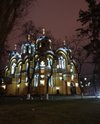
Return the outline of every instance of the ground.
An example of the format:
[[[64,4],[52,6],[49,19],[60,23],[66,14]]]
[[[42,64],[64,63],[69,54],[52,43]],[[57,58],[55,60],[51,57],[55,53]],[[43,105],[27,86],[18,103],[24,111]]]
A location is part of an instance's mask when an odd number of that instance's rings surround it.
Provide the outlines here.
[[[39,100],[33,100],[27,101],[29,100],[15,99],[6,99],[2,98],[4,99],[0,99],[0,124],[99,124],[100,122],[100,99],[76,99],[58,100],[49,101]]]

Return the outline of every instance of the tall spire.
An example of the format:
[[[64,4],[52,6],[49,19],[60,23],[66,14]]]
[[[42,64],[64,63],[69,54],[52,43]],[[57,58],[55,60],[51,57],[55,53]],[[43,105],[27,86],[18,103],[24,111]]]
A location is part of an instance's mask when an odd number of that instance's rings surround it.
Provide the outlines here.
[[[66,41],[64,39],[63,44],[65,47],[66,45]]]
[[[45,35],[46,33],[45,28],[42,29],[42,34]]]
[[[27,36],[27,40],[30,41],[31,39],[31,35],[29,33]]]
[[[14,47],[15,47],[14,50],[18,49],[17,48],[17,44],[15,44]]]

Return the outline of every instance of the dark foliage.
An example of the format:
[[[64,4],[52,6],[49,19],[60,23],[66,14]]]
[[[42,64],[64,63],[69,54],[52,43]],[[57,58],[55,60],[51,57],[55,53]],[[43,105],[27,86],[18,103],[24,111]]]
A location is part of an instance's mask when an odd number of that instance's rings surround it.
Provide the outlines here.
[[[79,18],[78,21],[80,21],[82,25],[82,27],[76,30],[80,32],[79,34],[80,36],[84,36],[88,38],[90,42],[90,43],[85,46],[84,45],[84,49],[88,50],[87,51],[87,55],[88,55],[92,54],[94,57],[94,62],[95,62],[99,63],[100,61],[100,3],[96,3],[96,0],[86,0],[86,1],[88,5],[88,9],[86,11],[80,10],[79,14]]]

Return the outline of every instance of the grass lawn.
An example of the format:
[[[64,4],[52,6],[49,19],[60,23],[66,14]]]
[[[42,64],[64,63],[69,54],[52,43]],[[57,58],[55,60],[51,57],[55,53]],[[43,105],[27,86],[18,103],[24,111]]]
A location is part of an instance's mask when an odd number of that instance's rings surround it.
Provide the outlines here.
[[[57,101],[37,101],[31,100],[33,101],[17,100],[11,100],[9,101],[1,100],[0,105],[0,124],[100,124],[100,100],[98,99],[93,99],[83,100],[79,99],[81,100],[75,100]]]

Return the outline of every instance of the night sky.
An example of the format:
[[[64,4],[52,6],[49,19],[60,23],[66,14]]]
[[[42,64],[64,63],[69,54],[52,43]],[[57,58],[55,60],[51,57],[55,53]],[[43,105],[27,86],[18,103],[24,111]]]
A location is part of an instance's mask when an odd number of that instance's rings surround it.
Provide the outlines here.
[[[80,23],[76,22],[76,19],[78,19],[78,14],[80,9],[85,9],[86,7],[86,2],[85,4],[84,0],[40,0],[42,1],[37,0],[39,1],[37,5],[36,5],[34,9],[31,9],[32,12],[33,10],[33,14],[31,14],[30,13],[29,18],[32,18],[33,15],[34,24],[35,22],[36,26],[43,26],[50,30],[51,30],[51,31],[54,35],[55,37],[60,38],[64,38],[65,35],[69,36],[68,37],[75,33],[75,30],[79,24]]]
[[[65,36],[69,37],[75,34],[75,28],[76,30],[79,26],[79,22],[76,21],[76,19],[78,19],[79,10],[81,9],[85,10],[87,6],[85,0],[38,0],[35,4],[35,6],[32,2],[31,4],[28,8],[27,16],[22,17],[17,20],[17,25],[16,23],[11,33],[8,38],[8,43],[11,48],[13,47],[16,42],[19,42],[19,40],[25,40],[20,36],[22,29],[22,25],[26,22],[30,20],[33,20],[34,24],[38,27],[39,26],[45,27],[46,29],[51,31],[54,37],[60,39],[64,40]]]

